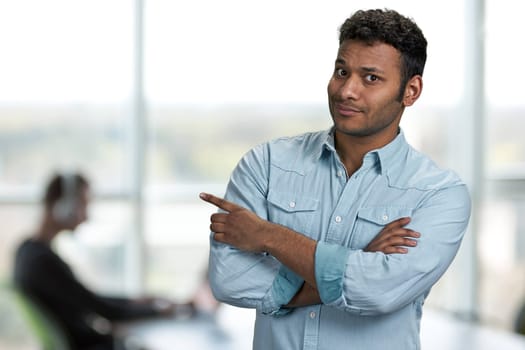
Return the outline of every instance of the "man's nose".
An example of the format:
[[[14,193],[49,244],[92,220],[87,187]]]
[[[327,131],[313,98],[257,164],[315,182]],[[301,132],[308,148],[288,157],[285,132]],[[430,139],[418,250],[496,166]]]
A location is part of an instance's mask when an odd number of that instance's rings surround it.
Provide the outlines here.
[[[345,99],[358,99],[360,95],[361,88],[362,88],[361,83],[357,76],[353,75],[350,75],[344,82],[340,87],[340,91],[339,92],[342,98]]]

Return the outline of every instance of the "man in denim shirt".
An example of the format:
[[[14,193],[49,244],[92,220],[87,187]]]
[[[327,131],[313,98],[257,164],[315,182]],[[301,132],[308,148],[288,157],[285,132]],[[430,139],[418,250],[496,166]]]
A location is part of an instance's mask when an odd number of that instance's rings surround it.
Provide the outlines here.
[[[328,85],[328,97],[333,126],[330,130],[277,139],[254,148],[243,157],[231,176],[225,199],[202,193],[200,198],[217,206],[221,210],[211,216],[210,280],[215,296],[228,304],[257,309],[253,349],[368,349],[420,349],[419,331],[423,303],[431,288],[447,269],[458,251],[470,214],[470,198],[465,185],[453,172],[440,169],[430,159],[414,150],[406,141],[399,124],[405,108],[414,104],[421,94],[427,42],[418,26],[411,20],[391,10],[357,11],[342,25],[334,71]]]

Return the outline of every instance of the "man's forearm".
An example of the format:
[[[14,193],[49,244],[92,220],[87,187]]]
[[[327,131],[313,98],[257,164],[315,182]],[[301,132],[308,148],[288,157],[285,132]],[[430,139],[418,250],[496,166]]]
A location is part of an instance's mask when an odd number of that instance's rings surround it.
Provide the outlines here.
[[[285,307],[288,308],[295,308],[304,306],[322,304],[321,300],[317,290],[307,283],[304,283],[300,290],[298,292],[290,301]]]
[[[212,214],[210,229],[214,233],[213,237],[215,241],[233,246],[241,250],[257,253],[265,251],[269,253],[283,264],[300,276],[309,284],[316,287],[314,262],[317,242],[303,235],[285,227],[260,218],[254,213],[233,203],[206,193],[201,193],[200,198],[220,208],[223,212]]]
[[[267,230],[264,237],[266,237],[264,244],[265,251],[272,255],[283,264],[303,278],[307,284],[316,289],[315,268],[315,254],[317,242],[314,240],[278,224],[268,223]]]

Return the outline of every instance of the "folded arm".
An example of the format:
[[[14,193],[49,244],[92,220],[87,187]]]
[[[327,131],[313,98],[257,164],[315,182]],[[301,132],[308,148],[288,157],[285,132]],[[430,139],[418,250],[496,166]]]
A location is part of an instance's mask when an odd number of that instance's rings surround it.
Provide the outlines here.
[[[321,302],[317,288],[315,268],[315,257],[318,243],[312,239],[285,227],[265,220],[259,217],[252,212],[238,205],[212,195],[203,193],[200,198],[218,207],[223,211],[212,215],[210,228],[214,233],[213,240],[251,254],[261,254],[267,252],[285,266],[280,267],[276,282],[285,284],[272,289],[274,298],[278,299],[281,305],[285,304],[289,307],[297,307]],[[372,241],[366,248],[367,252],[398,253],[404,254],[408,251],[402,246],[415,246],[416,242],[413,238],[419,237],[419,233],[403,227],[410,222],[410,218],[401,218],[387,225]],[[294,274],[299,275],[302,279],[288,277]],[[276,283],[272,279],[274,288]]]
[[[416,239],[420,237],[420,233],[414,231],[404,227],[410,223],[410,218],[405,217],[394,221],[385,226],[381,231],[367,246],[364,250],[366,252],[380,252],[386,254],[404,254],[408,253],[407,247],[414,247],[418,244]],[[322,303],[318,290],[309,283],[304,283],[301,288],[288,304],[284,305],[287,308],[293,308],[318,304]]]
[[[470,199],[464,186],[454,186],[437,192],[415,211],[408,228],[402,219],[387,225],[365,250],[358,250],[334,244],[318,242],[285,227],[266,221],[248,210],[235,204],[208,194],[201,194],[202,199],[215,205],[224,211],[211,216],[211,230],[215,232],[214,240],[252,254],[268,253],[282,264],[270,289],[278,304],[293,307],[318,303],[317,294],[322,303],[360,314],[374,314],[390,312],[403,306],[427,292],[446,270],[452,261],[458,249],[467,225],[470,212]],[[409,234],[418,231],[424,231],[417,248],[407,254],[404,245],[411,246]],[[400,240],[401,244],[391,244],[395,240]],[[387,254],[370,254],[378,251]],[[400,231],[398,235],[387,234]]]
[[[433,192],[420,206],[413,211],[409,228],[422,233],[416,248],[410,250],[409,254],[372,254],[322,242],[318,246],[316,252],[316,276],[319,293],[323,303],[353,313],[364,315],[373,315],[392,312],[418,299],[422,300],[436,282],[444,273],[457,253],[470,216],[470,198],[464,185],[457,185]]]
[[[210,251],[208,275],[212,292],[217,300],[239,307],[252,308],[263,310],[272,310],[279,301],[276,301],[271,289],[272,285],[281,265],[275,258],[270,255],[259,252],[255,253],[243,251],[234,246],[222,243],[215,239],[216,233],[212,230],[210,237]],[[266,201],[267,189],[267,168],[266,161],[267,153],[264,147],[260,146],[243,157],[232,174],[226,193],[226,198],[243,206],[263,219],[268,217]]]

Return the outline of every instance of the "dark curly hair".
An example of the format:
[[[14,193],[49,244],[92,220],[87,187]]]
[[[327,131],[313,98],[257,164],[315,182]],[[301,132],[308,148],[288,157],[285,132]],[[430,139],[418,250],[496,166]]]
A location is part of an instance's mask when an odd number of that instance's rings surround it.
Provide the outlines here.
[[[354,40],[366,42],[371,45],[378,42],[390,45],[399,51],[401,55],[401,80],[399,101],[401,100],[407,82],[415,75],[422,75],[423,73],[427,55],[426,50],[427,46],[427,42],[421,30],[414,21],[401,15],[397,11],[386,9],[374,9],[370,10],[360,10],[356,12],[344,22],[340,28],[339,44],[346,40]]]

